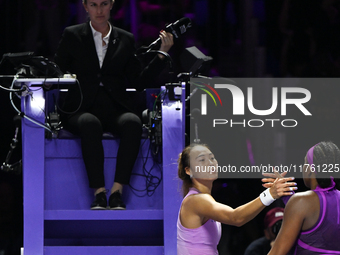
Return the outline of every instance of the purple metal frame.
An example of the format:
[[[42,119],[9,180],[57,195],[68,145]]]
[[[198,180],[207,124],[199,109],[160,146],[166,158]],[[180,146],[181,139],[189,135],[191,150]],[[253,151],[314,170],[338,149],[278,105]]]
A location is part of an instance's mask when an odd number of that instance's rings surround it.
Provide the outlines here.
[[[88,187],[86,174],[81,156],[79,143],[78,139],[67,140],[63,139],[45,139],[45,130],[25,119],[22,122],[23,172],[24,210],[24,255],[49,254],[132,254],[176,254],[177,231],[176,226],[178,211],[181,202],[180,187],[181,182],[177,178],[177,159],[184,146],[184,134],[185,126],[184,109],[176,110],[179,104],[165,98],[162,107],[163,130],[162,169],[163,180],[153,196],[140,198],[134,195],[130,189],[124,191],[127,207],[127,211],[91,211],[88,207],[93,198],[93,194]],[[44,106],[36,106],[37,101],[43,104],[44,95],[43,90],[34,89],[33,99],[29,96],[22,98],[22,111],[27,115],[42,123],[45,121]],[[103,143],[106,154],[105,163],[105,172],[107,183],[112,184],[114,173],[115,159],[114,155],[117,148],[117,140],[104,140]],[[146,155],[149,140],[145,140],[135,167],[138,174],[147,157],[148,161],[146,165],[150,168],[153,164],[152,157]],[[136,186],[144,184],[144,180],[134,177],[131,183]],[[184,83],[181,101],[184,102]],[[26,85],[30,85],[29,79]]]

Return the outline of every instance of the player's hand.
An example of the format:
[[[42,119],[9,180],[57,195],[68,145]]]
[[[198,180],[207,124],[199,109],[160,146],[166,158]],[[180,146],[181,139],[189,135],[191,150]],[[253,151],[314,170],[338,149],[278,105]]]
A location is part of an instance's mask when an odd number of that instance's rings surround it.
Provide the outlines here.
[[[294,179],[294,177],[291,177],[287,178],[278,178],[273,181],[270,188],[270,192],[273,198],[276,199],[277,199],[283,196],[287,196],[292,195],[294,190],[297,190],[296,183],[291,181],[295,180]]]
[[[275,179],[279,177],[276,174],[272,173],[262,173],[262,175],[267,177],[268,178],[263,178],[262,181],[263,182],[262,186],[266,188],[270,188],[275,180]],[[283,177],[285,177],[287,174],[287,172],[284,172],[280,175]]]

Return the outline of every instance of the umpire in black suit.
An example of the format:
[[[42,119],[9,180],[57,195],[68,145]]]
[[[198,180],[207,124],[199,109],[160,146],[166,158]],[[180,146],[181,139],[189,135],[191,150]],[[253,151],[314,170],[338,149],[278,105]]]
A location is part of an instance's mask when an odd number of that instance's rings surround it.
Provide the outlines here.
[[[115,179],[109,200],[109,209],[126,209],[125,205],[121,198],[123,185],[128,184],[139,151],[142,129],[142,124],[140,118],[134,114],[126,92],[126,87],[133,87],[140,91],[150,84],[157,75],[162,72],[166,64],[164,56],[159,54],[144,68],[135,56],[135,40],[131,33],[115,27],[109,21],[110,13],[114,0],[83,0],[83,4],[90,17],[90,21],[86,23],[68,27],[64,31],[55,57],[55,61],[64,73],[68,72],[77,75],[83,97],[82,102],[79,87],[71,86],[65,100],[64,109],[69,112],[75,111],[80,106],[76,112],[65,117],[64,122],[65,128],[80,136],[83,157],[89,180],[89,186],[95,189],[95,200],[91,205],[91,209],[106,209],[107,205],[104,176],[104,155],[102,143],[102,132],[111,132],[119,135],[120,141],[117,157]],[[161,31],[160,36],[162,43],[160,47],[160,51],[167,52],[173,44],[172,34]]]

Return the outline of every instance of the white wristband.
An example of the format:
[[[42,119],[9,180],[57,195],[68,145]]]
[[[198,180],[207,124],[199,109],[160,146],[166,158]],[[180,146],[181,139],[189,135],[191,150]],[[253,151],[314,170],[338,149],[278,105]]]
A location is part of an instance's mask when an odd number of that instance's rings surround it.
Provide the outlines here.
[[[274,199],[270,193],[269,188],[268,188],[260,194],[260,199],[262,203],[266,206],[268,206],[276,200],[277,199]]]

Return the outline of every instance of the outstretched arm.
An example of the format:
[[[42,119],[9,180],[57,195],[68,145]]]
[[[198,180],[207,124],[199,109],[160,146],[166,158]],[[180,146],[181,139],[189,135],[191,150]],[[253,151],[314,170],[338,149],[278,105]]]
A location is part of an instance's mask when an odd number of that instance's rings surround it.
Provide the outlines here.
[[[261,201],[259,197],[245,204],[234,209],[226,205],[216,202],[210,195],[206,194],[202,194],[202,196],[197,196],[193,198],[191,202],[196,204],[192,207],[195,214],[211,219],[221,222],[225,224],[237,226],[241,226],[251,220],[260,212],[266,207]],[[270,189],[271,196],[276,199],[282,196],[290,193],[290,186],[295,186],[295,183],[289,182],[291,178],[276,179],[275,181]]]

